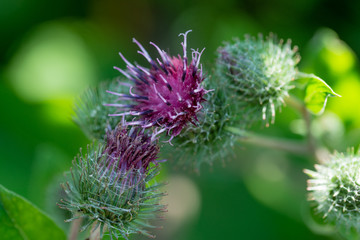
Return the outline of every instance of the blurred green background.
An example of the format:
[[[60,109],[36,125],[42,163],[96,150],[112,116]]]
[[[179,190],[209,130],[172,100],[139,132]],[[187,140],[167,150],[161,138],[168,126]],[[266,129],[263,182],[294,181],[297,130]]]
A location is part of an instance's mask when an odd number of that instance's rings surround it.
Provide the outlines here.
[[[312,130],[320,145],[329,149],[343,151],[349,146],[357,146],[360,142],[360,68],[358,58],[360,54],[360,1],[310,0],[275,0],[271,1],[255,0],[210,0],[194,1],[144,0],[130,1],[114,0],[90,1],[52,0],[1,0],[0,5],[0,180],[0,184],[27,198],[49,214],[66,230],[69,226],[62,221],[67,216],[54,205],[62,197],[59,185],[63,172],[69,169],[74,155],[89,142],[80,130],[71,120],[73,101],[89,86],[94,86],[98,82],[119,76],[112,66],[125,67],[117,53],[121,51],[129,60],[145,63],[131,39],[135,36],[153,55],[157,52],[148,44],[151,40],[174,55],[181,53],[179,33],[192,29],[188,39],[190,48],[206,48],[202,61],[207,72],[211,75],[217,47],[234,37],[241,37],[246,33],[253,34],[274,32],[281,38],[291,38],[298,47],[302,58],[299,66],[302,71],[316,74],[326,80],[342,98],[329,100],[326,112],[312,121]],[[163,200],[169,205],[169,212],[161,223],[165,228],[157,232],[157,239],[188,240],[233,239],[338,239],[335,232],[312,219],[306,200],[306,175],[302,172],[304,168],[313,168],[312,160],[273,150],[244,145],[238,145],[235,150],[236,154],[223,165],[218,161],[212,167],[204,166],[199,176],[188,169],[176,168],[171,159],[163,168],[169,184],[167,188],[170,195]],[[258,129],[260,133],[295,139],[303,139],[305,134],[304,124],[299,114],[285,107],[272,127]]]

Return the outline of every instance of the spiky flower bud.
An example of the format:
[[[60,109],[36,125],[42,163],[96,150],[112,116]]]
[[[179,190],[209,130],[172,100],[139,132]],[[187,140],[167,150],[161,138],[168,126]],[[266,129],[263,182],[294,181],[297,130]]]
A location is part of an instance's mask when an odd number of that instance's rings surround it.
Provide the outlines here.
[[[107,116],[112,113],[112,109],[108,107],[104,106],[104,104],[113,102],[117,100],[116,96],[106,93],[106,90],[119,91],[117,92],[125,91],[126,88],[118,83],[121,79],[117,79],[112,81],[101,82],[97,87],[87,89],[83,95],[76,101],[74,110],[75,114],[73,118],[74,122],[81,127],[83,131],[90,139],[94,139],[103,140],[107,131],[114,129],[119,122],[119,119],[114,118]]]
[[[288,91],[293,87],[291,81],[295,79],[297,71],[295,67],[299,60],[296,49],[291,47],[291,43],[289,40],[284,44],[282,40],[278,41],[275,36],[271,35],[264,40],[261,34],[258,38],[246,36],[244,40],[235,39],[233,43],[227,43],[218,49],[218,57],[216,67],[217,78],[221,78],[223,84],[233,91],[234,99],[231,100],[238,110],[238,113],[248,118],[248,124],[250,125],[255,121],[262,118],[267,126],[275,121],[275,110],[281,107],[284,103],[284,98],[288,95]]]
[[[142,129],[136,128],[127,129],[119,125],[116,129],[107,135],[107,142],[105,146],[101,144],[97,147],[92,146],[88,148],[87,154],[83,155],[82,152],[74,161],[74,167],[69,175],[69,181],[63,185],[68,197],[66,200],[62,200],[59,206],[72,212],[74,218],[69,220],[81,217],[87,219],[87,223],[84,225],[83,230],[90,225],[95,223],[99,224],[101,231],[109,231],[111,237],[117,238],[121,236],[127,240],[128,235],[134,233],[141,233],[148,236],[153,237],[145,228],[154,227],[148,224],[148,220],[154,218],[165,207],[159,204],[160,197],[164,195],[159,189],[161,185],[154,182],[153,178],[158,174],[158,161],[157,156],[159,149],[155,142],[152,142],[150,136],[145,135]]]
[[[177,164],[185,166],[190,166],[196,171],[200,171],[201,165],[204,163],[212,165],[215,160],[225,162],[233,152],[233,146],[236,140],[235,136],[226,130],[226,127],[235,125],[234,118],[229,117],[232,115],[230,105],[226,101],[227,96],[225,91],[217,85],[216,78],[210,78],[205,83],[205,87],[216,90],[206,95],[207,100],[204,104],[204,108],[198,113],[198,117],[199,121],[197,126],[190,125],[173,140],[173,146],[166,146],[164,153],[170,158],[174,160],[175,159]]]
[[[360,233],[360,157],[359,152],[356,154],[349,152],[346,154],[338,153],[334,154],[328,162],[320,165],[315,165],[316,171],[305,170],[305,173],[312,177],[308,181],[309,198],[317,204],[316,210],[329,222],[336,224],[339,229],[344,229],[348,232],[354,230]]]
[[[156,45],[150,42],[158,51],[161,59],[152,59],[145,49],[137,40],[133,39],[140,49],[138,53],[144,56],[151,66],[150,69],[128,62],[120,52],[121,57],[127,65],[127,71],[114,67],[135,84],[129,85],[130,89],[129,94],[107,91],[112,94],[118,96],[120,103],[117,104],[119,110],[124,112],[111,114],[113,116],[121,116],[126,115],[139,116],[140,119],[127,123],[131,125],[140,125],[145,128],[154,126],[160,128],[156,133],[166,132],[171,136],[170,141],[175,135],[176,137],[189,122],[193,123],[198,120],[196,115],[202,108],[203,96],[208,92],[200,85],[204,79],[200,62],[200,58],[203,50],[200,52],[196,50],[192,50],[192,60],[188,63],[187,50],[187,43],[186,38],[189,31],[184,34],[179,34],[184,36],[184,41],[182,42],[183,52],[183,56],[173,57],[170,56]],[[131,101],[131,104],[124,104],[124,101]]]

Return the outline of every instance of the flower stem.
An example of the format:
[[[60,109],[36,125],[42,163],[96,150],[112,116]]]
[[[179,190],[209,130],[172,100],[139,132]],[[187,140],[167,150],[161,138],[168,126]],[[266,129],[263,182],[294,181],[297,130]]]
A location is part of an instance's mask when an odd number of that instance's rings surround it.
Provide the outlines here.
[[[90,232],[90,235],[89,240],[100,240],[100,225],[96,224],[98,223],[96,222],[95,221]]]
[[[101,224],[100,224],[96,221],[95,221],[92,226],[92,228],[90,232],[90,235],[89,240],[100,240],[102,237],[102,232],[104,232],[106,228],[106,226],[102,227]],[[104,229],[101,229],[102,228]]]
[[[80,228],[82,222],[82,218],[78,218],[74,220],[73,220],[71,224],[70,231],[68,239],[71,240],[76,240],[79,232],[79,228]]]
[[[239,135],[239,141],[247,143],[265,147],[269,148],[276,149],[293,153],[300,155],[310,155],[311,153],[309,150],[308,146],[301,141],[292,140],[286,139],[275,138],[264,136],[258,135],[247,131],[243,131],[243,130],[231,127],[227,127],[226,130],[234,134]]]
[[[304,120],[306,128],[307,141],[308,149],[311,155],[314,156],[318,161],[317,156],[317,148],[315,139],[311,131],[311,116],[305,105],[301,101],[294,97],[290,97],[286,99],[286,101],[289,105],[298,110],[301,114]]]
[[[226,130],[234,134],[239,136],[238,140],[242,142],[274,149],[290,152],[299,155],[304,155],[311,156],[321,163],[321,158],[319,155],[318,150],[315,139],[311,131],[311,116],[305,105],[300,101],[294,97],[290,97],[285,100],[290,106],[298,110],[301,114],[304,120],[306,127],[307,135],[307,142],[288,139],[284,139],[265,136],[260,135],[233,127],[227,127]]]

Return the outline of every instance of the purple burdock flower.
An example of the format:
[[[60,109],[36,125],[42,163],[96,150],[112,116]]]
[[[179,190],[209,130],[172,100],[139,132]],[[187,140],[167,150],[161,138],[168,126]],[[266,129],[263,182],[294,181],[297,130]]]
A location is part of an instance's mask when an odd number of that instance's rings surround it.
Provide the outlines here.
[[[138,127],[133,127],[129,130],[128,130],[124,121],[116,127],[116,129],[107,134],[105,150],[103,152],[106,156],[101,164],[109,169],[115,170],[117,173],[124,173],[128,174],[131,172],[142,175],[148,172],[148,168],[150,163],[158,164],[157,156],[159,152],[159,148],[154,140],[152,140],[150,136],[144,133],[144,130]]]
[[[144,56],[151,66],[149,69],[136,64],[132,64],[120,53],[121,57],[127,65],[127,69],[123,70],[117,67],[113,67],[134,83],[134,85],[130,85],[129,95],[110,91],[107,92],[119,96],[118,101],[131,100],[132,104],[115,103],[105,105],[109,106],[116,106],[121,113],[110,114],[109,116],[122,116],[129,115],[138,116],[140,118],[126,124],[131,125],[140,125],[144,128],[148,128],[154,126],[160,128],[155,130],[155,135],[165,131],[171,136],[169,141],[180,133],[183,128],[190,122],[194,124],[197,120],[196,113],[202,109],[201,103],[205,101],[204,96],[208,91],[203,88],[201,84],[204,79],[200,62],[200,58],[204,49],[200,52],[197,50],[192,49],[192,59],[188,63],[187,52],[187,35],[190,31],[180,35],[184,36],[184,40],[181,44],[183,48],[183,56],[172,57],[153,43],[149,42],[157,49],[161,58],[152,59],[148,53],[140,43],[135,39],[132,40],[139,46],[140,50],[138,53]]]

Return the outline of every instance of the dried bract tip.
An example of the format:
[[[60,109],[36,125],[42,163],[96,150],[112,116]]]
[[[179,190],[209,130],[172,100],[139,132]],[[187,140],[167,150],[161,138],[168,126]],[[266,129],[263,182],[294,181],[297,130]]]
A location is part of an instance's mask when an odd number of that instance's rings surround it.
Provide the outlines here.
[[[187,48],[187,34],[191,31],[188,31],[184,34],[179,34],[185,38],[181,44],[183,48],[183,56],[171,57],[152,42],[150,44],[154,46],[158,52],[160,57],[154,60],[137,40],[133,39],[140,49],[139,53],[149,62],[151,68],[146,68],[139,65],[130,63],[120,52],[121,57],[127,65],[126,71],[116,67],[114,67],[134,84],[130,86],[128,94],[113,92],[108,92],[118,97],[118,102],[131,102],[130,105],[126,104],[118,109],[120,113],[109,114],[112,116],[122,116],[126,115],[135,116],[137,119],[127,124],[132,125],[140,125],[144,128],[148,128],[153,126],[159,128],[156,132],[159,134],[166,131],[171,137],[170,140],[179,134],[184,127],[188,125],[189,122],[194,124],[197,120],[197,114],[202,108],[201,102],[205,101],[204,96],[207,92],[201,84],[204,79],[200,59],[204,49],[202,51],[192,50],[190,62],[188,59]]]

